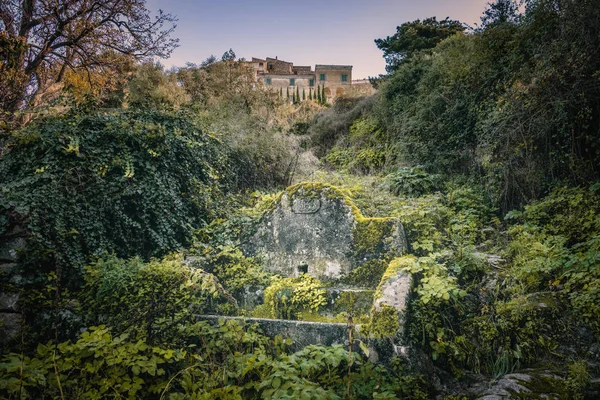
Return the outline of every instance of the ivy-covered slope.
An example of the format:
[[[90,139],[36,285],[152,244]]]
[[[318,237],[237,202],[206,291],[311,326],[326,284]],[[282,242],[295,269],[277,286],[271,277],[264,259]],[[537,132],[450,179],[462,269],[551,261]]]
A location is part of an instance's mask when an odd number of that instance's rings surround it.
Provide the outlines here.
[[[226,148],[215,138],[203,132],[195,125],[191,116],[184,113],[134,110],[110,112],[72,113],[67,115],[44,118],[12,136],[0,164],[0,180],[3,184],[0,193],[0,234],[10,226],[21,224],[28,232],[28,252],[22,255],[37,268],[44,263],[60,265],[72,279],[81,275],[82,266],[95,256],[110,252],[122,257],[137,255],[144,257],[157,256],[182,247],[188,242],[193,229],[204,225],[217,214],[228,177],[228,160]]]

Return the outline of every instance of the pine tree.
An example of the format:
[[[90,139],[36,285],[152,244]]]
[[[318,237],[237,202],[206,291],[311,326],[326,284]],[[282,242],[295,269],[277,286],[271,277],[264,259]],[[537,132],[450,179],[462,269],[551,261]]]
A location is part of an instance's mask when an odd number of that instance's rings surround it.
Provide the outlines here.
[[[279,95],[280,100],[283,96],[282,88],[280,88]]]
[[[313,100],[312,89],[313,88],[309,88],[309,100],[313,101],[311,100]]]
[[[287,87],[286,90],[286,99],[289,100],[290,98],[289,87]]]
[[[327,99],[325,91],[325,88],[323,84],[322,86],[322,95],[321,93],[322,104],[326,104],[327,103]]]
[[[305,101],[306,99],[306,97],[305,88],[303,88],[302,96],[302,100]]]
[[[318,86],[317,87],[316,91],[317,95],[317,103],[321,104],[321,92]]]
[[[300,102],[299,89],[297,85],[296,89],[295,100],[294,98],[295,102],[295,103],[299,103]]]

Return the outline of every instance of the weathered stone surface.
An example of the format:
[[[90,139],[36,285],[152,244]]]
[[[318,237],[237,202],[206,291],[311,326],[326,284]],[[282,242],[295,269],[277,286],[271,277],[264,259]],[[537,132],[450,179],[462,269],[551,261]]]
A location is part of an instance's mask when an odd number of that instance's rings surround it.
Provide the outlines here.
[[[3,263],[5,264],[0,264],[0,272],[5,274],[8,275],[9,275],[17,268],[18,264],[14,263]]]
[[[248,285],[243,288],[243,292],[240,296],[236,297],[239,306],[243,309],[250,310],[263,303],[264,299],[264,291],[265,287],[257,285]]]
[[[15,340],[19,337],[21,329],[22,315],[18,313],[0,313],[0,343],[5,344],[9,343]]]
[[[0,260],[3,261],[9,261],[7,262],[15,261],[17,256],[17,250],[25,247],[26,243],[25,239],[20,237],[15,237],[0,243]]]
[[[18,311],[18,302],[19,298],[18,294],[9,294],[1,293],[0,296],[0,311]]]
[[[412,276],[407,273],[399,271],[394,275],[383,282],[382,283],[378,291],[380,295],[374,302],[374,306],[376,310],[380,310],[382,305],[386,304],[394,308],[400,312],[406,312],[412,285]]]
[[[537,370],[525,370],[520,372],[507,374],[492,382],[483,382],[469,388],[466,393],[478,400],[497,400],[518,398],[561,399],[567,395],[566,383],[563,378],[549,371]]]
[[[326,323],[271,319],[255,318],[227,317],[207,315],[202,315],[197,317],[199,320],[203,320],[215,322],[222,318],[228,320],[234,319],[251,323],[258,323],[265,335],[270,337],[274,337],[280,335],[285,338],[290,338],[293,342],[291,347],[293,351],[299,350],[309,345],[314,344],[326,345],[347,344],[349,338],[348,325],[340,323]]]
[[[287,188],[273,206],[272,210],[265,214],[256,232],[245,247],[245,252],[250,255],[262,257],[267,271],[290,277],[298,276],[304,272],[320,279],[338,278],[348,273],[361,262],[378,257],[387,252],[399,253],[407,247],[403,228],[397,219],[389,218],[365,218],[351,201],[334,187],[317,183],[303,183]]]
[[[405,325],[407,312],[413,284],[413,279],[411,274],[404,271],[404,267],[409,266],[415,260],[414,256],[403,256],[392,260],[389,264],[374,295],[372,318],[373,325],[383,318],[387,311],[383,310],[384,306],[392,307],[397,313],[398,324],[395,332],[386,332],[391,338],[395,338],[397,346],[405,343]],[[386,330],[390,329],[386,326]],[[385,322],[385,319],[380,322]]]

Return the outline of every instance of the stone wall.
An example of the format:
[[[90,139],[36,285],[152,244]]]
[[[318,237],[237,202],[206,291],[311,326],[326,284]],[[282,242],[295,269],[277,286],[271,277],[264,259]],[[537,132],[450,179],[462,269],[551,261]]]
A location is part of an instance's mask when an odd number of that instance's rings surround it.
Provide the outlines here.
[[[337,188],[317,183],[302,183],[286,189],[274,203],[271,210],[265,214],[259,224],[255,233],[244,247],[246,254],[262,258],[267,271],[294,278],[304,272],[319,279],[336,279],[351,272],[354,268],[368,260],[380,257],[385,254],[399,254],[407,248],[403,227],[398,220],[391,218],[365,218],[351,201]]]
[[[17,260],[18,252],[26,246],[26,236],[25,231],[18,226],[15,226],[6,233],[0,236],[0,279],[1,283],[0,290],[0,344],[7,344],[17,339],[20,335],[22,320],[22,315],[19,308],[19,297],[16,291],[16,285],[20,279],[18,272],[18,267]]]

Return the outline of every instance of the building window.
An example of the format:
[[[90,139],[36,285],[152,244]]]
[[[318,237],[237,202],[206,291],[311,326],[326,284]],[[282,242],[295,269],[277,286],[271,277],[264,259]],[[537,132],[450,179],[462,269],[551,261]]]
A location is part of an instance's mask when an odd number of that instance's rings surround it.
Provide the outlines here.
[[[290,78],[290,86],[295,86],[295,80],[294,78]]]
[[[325,73],[321,73],[320,76],[319,80],[321,81],[325,81],[326,79],[326,75]]]
[[[265,65],[262,63],[263,62],[259,63],[259,67],[263,67]]]
[[[341,81],[343,82],[347,82],[348,75],[346,74],[342,74],[341,77]]]
[[[314,79],[310,79],[309,81],[309,85],[310,87],[314,87]]]
[[[266,78],[266,85],[271,85],[272,83],[271,78]]]

